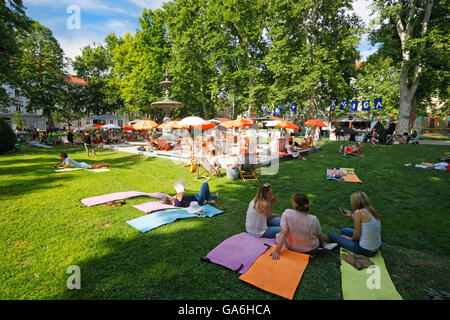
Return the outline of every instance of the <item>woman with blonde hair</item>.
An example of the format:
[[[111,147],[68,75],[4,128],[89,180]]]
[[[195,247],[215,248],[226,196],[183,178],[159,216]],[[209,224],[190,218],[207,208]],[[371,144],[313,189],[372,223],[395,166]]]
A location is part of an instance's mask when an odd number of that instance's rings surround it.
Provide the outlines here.
[[[277,245],[275,250],[271,254],[272,258],[276,260],[280,258],[280,253],[281,249],[284,245],[291,250],[311,255],[317,253],[320,249],[322,247],[330,250],[337,246],[336,244],[326,244],[326,237],[322,232],[319,220],[316,216],[309,214],[309,198],[304,194],[293,194],[291,198],[292,205],[292,209],[286,209],[282,214],[280,223],[281,229],[279,236],[277,236]]]
[[[352,208],[354,213],[348,210],[343,210],[343,214],[349,217],[352,217],[354,221],[354,229],[348,228],[341,229],[341,235],[334,233],[329,233],[330,240],[337,243],[343,247],[357,254],[361,254],[368,257],[372,257],[376,255],[381,246],[381,224],[380,217],[376,210],[372,207],[371,203],[367,195],[363,192],[356,192],[351,195],[350,199]]]
[[[246,217],[246,231],[251,234],[257,237],[273,238],[281,231],[280,224],[280,215],[276,215],[272,214],[272,210],[274,203],[279,197],[272,195],[272,188],[268,182],[260,185],[256,195],[249,204]]]

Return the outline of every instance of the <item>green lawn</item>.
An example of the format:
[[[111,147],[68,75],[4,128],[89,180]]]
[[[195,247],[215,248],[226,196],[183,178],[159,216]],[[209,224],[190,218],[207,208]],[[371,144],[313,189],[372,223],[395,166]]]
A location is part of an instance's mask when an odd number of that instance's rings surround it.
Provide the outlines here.
[[[84,171],[55,173],[49,164],[59,163],[59,151],[66,151],[76,160],[92,163],[94,159],[87,159],[83,148],[61,146],[51,150],[24,147],[26,154],[0,155],[0,299],[283,299],[244,283],[234,271],[199,260],[227,237],[244,231],[246,209],[258,186],[258,182],[233,181],[223,177],[210,180],[211,190],[221,195],[216,207],[227,211],[212,218],[180,220],[142,234],[124,222],[144,214],[130,206],[150,200],[144,197],[127,200],[127,205],[120,207],[95,206],[88,208],[78,201],[83,198],[115,192],[134,191],[173,193],[172,183],[181,177],[188,185],[188,192],[196,192],[201,185],[180,163],[108,150],[99,150],[95,162],[105,161],[114,166],[111,171],[99,173]],[[307,161],[281,161],[279,173],[273,176],[263,176],[260,181],[269,182],[280,199],[273,210],[278,214],[290,205],[290,195],[294,192],[307,193],[311,202],[311,212],[320,219],[324,232],[337,231],[340,227],[351,226],[350,220],[340,215],[336,207],[350,208],[349,195],[360,190],[368,194],[382,218],[383,256],[395,286],[404,299],[427,299],[425,292],[429,287],[450,292],[449,267],[449,220],[450,204],[448,195],[450,172],[414,168],[414,164],[422,161],[435,162],[441,156],[450,153],[450,148],[445,146],[421,145],[364,146],[365,157],[347,159],[337,152],[339,143],[327,143],[322,150],[309,156]],[[342,299],[338,249],[331,255],[311,259],[293,299]],[[356,184],[325,180],[326,168],[354,167],[363,184]],[[81,271],[81,290],[68,290],[65,283],[70,275],[65,273],[69,265],[78,265]],[[413,163],[412,167],[405,167],[404,163]]]

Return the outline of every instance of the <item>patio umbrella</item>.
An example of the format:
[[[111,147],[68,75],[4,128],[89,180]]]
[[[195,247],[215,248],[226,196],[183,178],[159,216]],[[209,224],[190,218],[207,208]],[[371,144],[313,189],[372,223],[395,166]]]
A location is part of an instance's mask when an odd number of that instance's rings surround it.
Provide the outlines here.
[[[103,126],[102,125],[101,129],[110,130],[108,129],[114,130],[118,130],[122,129],[121,127],[115,124],[107,124]]]
[[[192,126],[193,128],[198,129],[205,130],[210,129],[215,127],[216,126],[212,123],[205,123],[207,124],[197,125]]]
[[[189,126],[182,126],[178,123],[181,121],[175,120],[165,123],[162,124],[157,127],[160,129],[168,128],[177,129],[189,129]]]
[[[282,121],[284,122],[281,122],[277,124],[275,124],[275,128],[276,127],[282,128],[289,129],[299,130],[300,128],[296,125],[292,123],[287,121]]]
[[[131,126],[123,126],[122,129],[124,130],[131,131],[135,129]]]
[[[179,122],[179,125],[184,126],[193,126],[206,125],[208,122],[203,119],[199,117],[191,116],[192,117],[187,117],[183,119]]]
[[[79,129],[81,131],[90,131],[98,129],[98,128],[93,125],[87,125]]]
[[[95,124],[94,127],[99,128],[103,127],[105,124]]]
[[[327,127],[326,123],[325,125],[321,120],[310,120],[306,122],[305,125],[311,126],[322,127]]]
[[[252,126],[254,125],[253,121],[252,121],[248,119],[235,119],[237,120],[232,120],[224,122],[221,125],[225,127],[226,128],[234,128],[248,126]]]
[[[156,122],[155,122],[151,120],[143,120],[138,122],[137,122],[134,124],[132,126],[134,130],[151,130],[159,126],[158,125]]]

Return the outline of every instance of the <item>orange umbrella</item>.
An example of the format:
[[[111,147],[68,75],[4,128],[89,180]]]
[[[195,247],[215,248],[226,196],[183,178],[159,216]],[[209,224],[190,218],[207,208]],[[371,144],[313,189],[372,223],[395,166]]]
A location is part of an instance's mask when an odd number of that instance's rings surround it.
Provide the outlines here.
[[[225,127],[226,128],[234,128],[239,127],[250,126],[254,125],[253,121],[252,121],[248,119],[235,119],[237,120],[232,120],[224,122],[221,125]]]
[[[155,122],[151,120],[141,120],[143,121],[139,121],[132,125],[133,129],[136,130],[151,130],[159,126],[158,125],[156,122]]]
[[[326,123],[325,125],[321,120],[310,120],[305,123],[305,124],[310,126],[323,127],[327,127]]]
[[[200,125],[196,125],[192,126],[193,128],[198,129],[205,130],[210,129],[215,127],[216,126],[212,123],[208,123],[206,124]]]
[[[169,121],[171,122],[164,123],[158,126],[159,129],[167,128],[182,129],[189,129],[189,126],[183,126],[179,125],[179,121],[177,120],[172,120],[174,121]]]
[[[281,122],[275,125],[275,127],[283,128],[287,129],[291,129],[298,130],[301,129],[296,125],[292,123],[287,121],[282,121],[284,122]]]
[[[99,128],[105,125],[106,124],[98,124],[94,125],[94,127]]]
[[[123,126],[122,129],[124,130],[131,131],[135,129],[131,126]]]

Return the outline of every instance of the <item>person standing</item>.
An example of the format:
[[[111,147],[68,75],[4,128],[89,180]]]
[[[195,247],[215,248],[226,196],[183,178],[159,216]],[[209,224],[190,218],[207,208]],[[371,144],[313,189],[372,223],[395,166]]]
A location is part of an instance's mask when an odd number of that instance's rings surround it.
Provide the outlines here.
[[[91,136],[89,132],[85,132],[84,135],[84,144],[88,158],[90,158],[89,151],[92,151],[94,155],[95,157],[96,155],[96,154],[95,150],[92,145],[92,143]]]
[[[68,142],[72,145],[70,146],[73,146],[74,139],[73,141],[74,136],[72,130],[69,130],[68,134],[67,132],[67,138]]]

